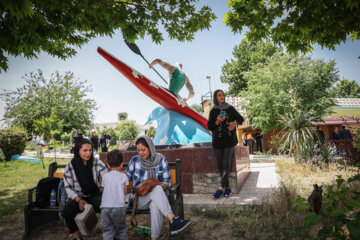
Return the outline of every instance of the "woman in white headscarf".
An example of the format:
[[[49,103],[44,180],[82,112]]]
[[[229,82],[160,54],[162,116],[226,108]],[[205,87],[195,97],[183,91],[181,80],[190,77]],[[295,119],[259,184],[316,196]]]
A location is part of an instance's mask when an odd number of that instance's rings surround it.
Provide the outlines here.
[[[156,178],[161,182],[170,187],[171,175],[167,160],[162,154],[156,152],[153,141],[149,137],[144,135],[139,137],[136,141],[136,144],[138,155],[132,157],[125,172],[128,177],[129,181],[133,180],[133,188],[129,200],[130,207],[132,205],[132,201],[135,193],[134,188],[144,181],[150,178]],[[159,185],[152,189],[147,195],[138,197],[137,208],[140,209],[150,209],[151,223],[151,237],[153,240],[159,238],[161,232],[164,216],[168,219],[170,223],[171,235],[175,234],[186,228],[191,222],[173,214],[167,197],[162,187]]]

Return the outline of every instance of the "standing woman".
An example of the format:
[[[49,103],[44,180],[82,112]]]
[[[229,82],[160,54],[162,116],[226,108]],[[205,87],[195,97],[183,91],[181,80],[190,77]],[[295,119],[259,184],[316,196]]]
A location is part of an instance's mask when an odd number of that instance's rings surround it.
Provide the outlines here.
[[[92,145],[90,140],[86,139],[81,139],[75,146],[74,157],[69,164],[65,167],[64,174],[64,184],[68,199],[67,200],[63,212],[64,217],[68,228],[74,239],[82,239],[74,219],[78,213],[84,211],[84,205],[87,203],[92,204],[96,212],[100,212],[100,207],[102,195],[101,188],[101,181],[102,177],[108,170],[104,163],[93,156],[92,151]]]
[[[225,102],[225,96],[223,90],[215,90],[213,97],[214,107],[211,109],[208,122],[208,129],[212,131],[212,144],[215,154],[220,174],[221,180],[220,186],[217,190],[213,195],[213,199],[219,199],[223,194],[226,198],[230,196],[231,192],[228,179],[231,166],[231,161],[233,157],[234,153],[234,147],[238,142],[236,132],[236,127],[238,124],[241,125],[244,119],[236,110],[234,107]]]
[[[171,175],[167,160],[162,154],[156,152],[153,141],[148,136],[142,135],[136,141],[136,147],[139,155],[132,157],[125,172],[129,181],[133,180],[133,188],[129,198],[129,205],[132,206],[132,201],[135,193],[134,188],[144,181],[150,178],[156,178],[161,182],[169,187],[170,187]],[[173,214],[172,210],[167,197],[163,189],[160,185],[156,185],[147,195],[138,197],[137,208],[140,209],[150,209],[151,227],[151,239],[154,240],[159,238],[161,231],[164,217],[166,217],[170,223],[171,236],[185,229],[191,222]]]

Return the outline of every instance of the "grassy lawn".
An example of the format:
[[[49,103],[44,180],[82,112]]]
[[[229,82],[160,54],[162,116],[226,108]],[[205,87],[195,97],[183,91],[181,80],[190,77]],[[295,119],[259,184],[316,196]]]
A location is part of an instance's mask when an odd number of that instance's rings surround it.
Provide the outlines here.
[[[0,166],[0,174],[1,178],[0,185],[0,224],[6,223],[6,215],[19,211],[22,212],[24,206],[27,201],[27,190],[31,187],[36,186],[40,178],[47,177],[48,173],[48,167],[50,163],[54,161],[53,159],[43,159],[46,167],[44,170],[39,163],[26,162],[21,160],[9,161],[8,160],[6,168],[2,163]],[[59,164],[67,163],[70,160],[62,160],[56,159]]]
[[[344,179],[356,174],[356,168],[343,166],[334,164],[320,167],[306,164],[302,165],[295,164],[291,159],[276,160],[277,170],[281,178],[281,186],[259,206],[250,206],[243,209],[234,206],[230,209],[225,210],[220,207],[212,210],[197,209],[193,208],[191,213],[186,213],[186,218],[190,218],[193,222],[191,227],[173,239],[283,239],[300,239],[305,230],[304,225],[304,219],[305,213],[298,213],[293,206],[297,195],[307,198],[311,192],[315,183],[326,186],[334,183],[337,175],[342,175]],[[37,184],[39,179],[48,175],[48,169],[42,169],[40,164],[17,160],[8,162],[8,167],[0,166],[0,239],[21,239],[24,232],[23,208],[27,200],[27,189]],[[32,239],[68,239],[68,229],[59,221],[36,233]],[[145,237],[134,234],[131,230],[130,216],[127,216],[129,239],[143,240]],[[101,226],[99,222],[93,234],[85,239],[92,240],[101,239]],[[150,226],[150,217],[146,215],[138,215],[137,219],[140,225]],[[164,221],[162,234],[160,239],[170,239],[168,225]],[[53,159],[45,159],[45,165],[49,166]],[[58,164],[64,164],[71,160],[58,160]]]

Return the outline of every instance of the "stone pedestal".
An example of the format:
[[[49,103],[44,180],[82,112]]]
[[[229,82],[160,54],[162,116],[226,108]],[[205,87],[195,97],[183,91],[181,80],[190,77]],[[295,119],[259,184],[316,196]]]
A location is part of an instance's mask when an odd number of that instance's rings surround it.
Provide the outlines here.
[[[168,162],[174,162],[177,158],[181,159],[181,173],[182,189],[183,193],[214,193],[219,186],[220,182],[220,177],[214,152],[211,143],[198,143],[194,144],[172,145],[164,145],[156,146],[156,151],[163,154],[167,158]],[[250,171],[250,163],[248,147],[236,146],[234,157],[232,161],[230,175],[229,179],[232,190],[235,193],[239,192]],[[124,162],[128,163],[132,156],[137,154],[137,150],[133,147],[124,152]],[[107,153],[100,153],[100,159],[105,162],[106,160]]]

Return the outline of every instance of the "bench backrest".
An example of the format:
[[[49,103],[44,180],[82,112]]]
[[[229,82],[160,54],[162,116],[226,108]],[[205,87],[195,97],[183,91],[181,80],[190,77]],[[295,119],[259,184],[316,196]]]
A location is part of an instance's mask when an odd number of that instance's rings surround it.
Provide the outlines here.
[[[171,178],[171,185],[173,185],[179,182],[180,182],[180,159],[177,159],[176,162],[169,162],[168,164],[170,168]],[[58,169],[64,169],[67,166],[65,165],[59,165],[55,162],[54,162],[49,165],[49,169],[48,176],[53,176],[59,178],[63,178],[63,170],[62,171],[58,171]],[[132,180],[127,187],[128,192],[130,192],[132,188]],[[125,169],[128,165],[128,163],[124,163],[123,166]],[[122,173],[126,172],[123,169]]]

